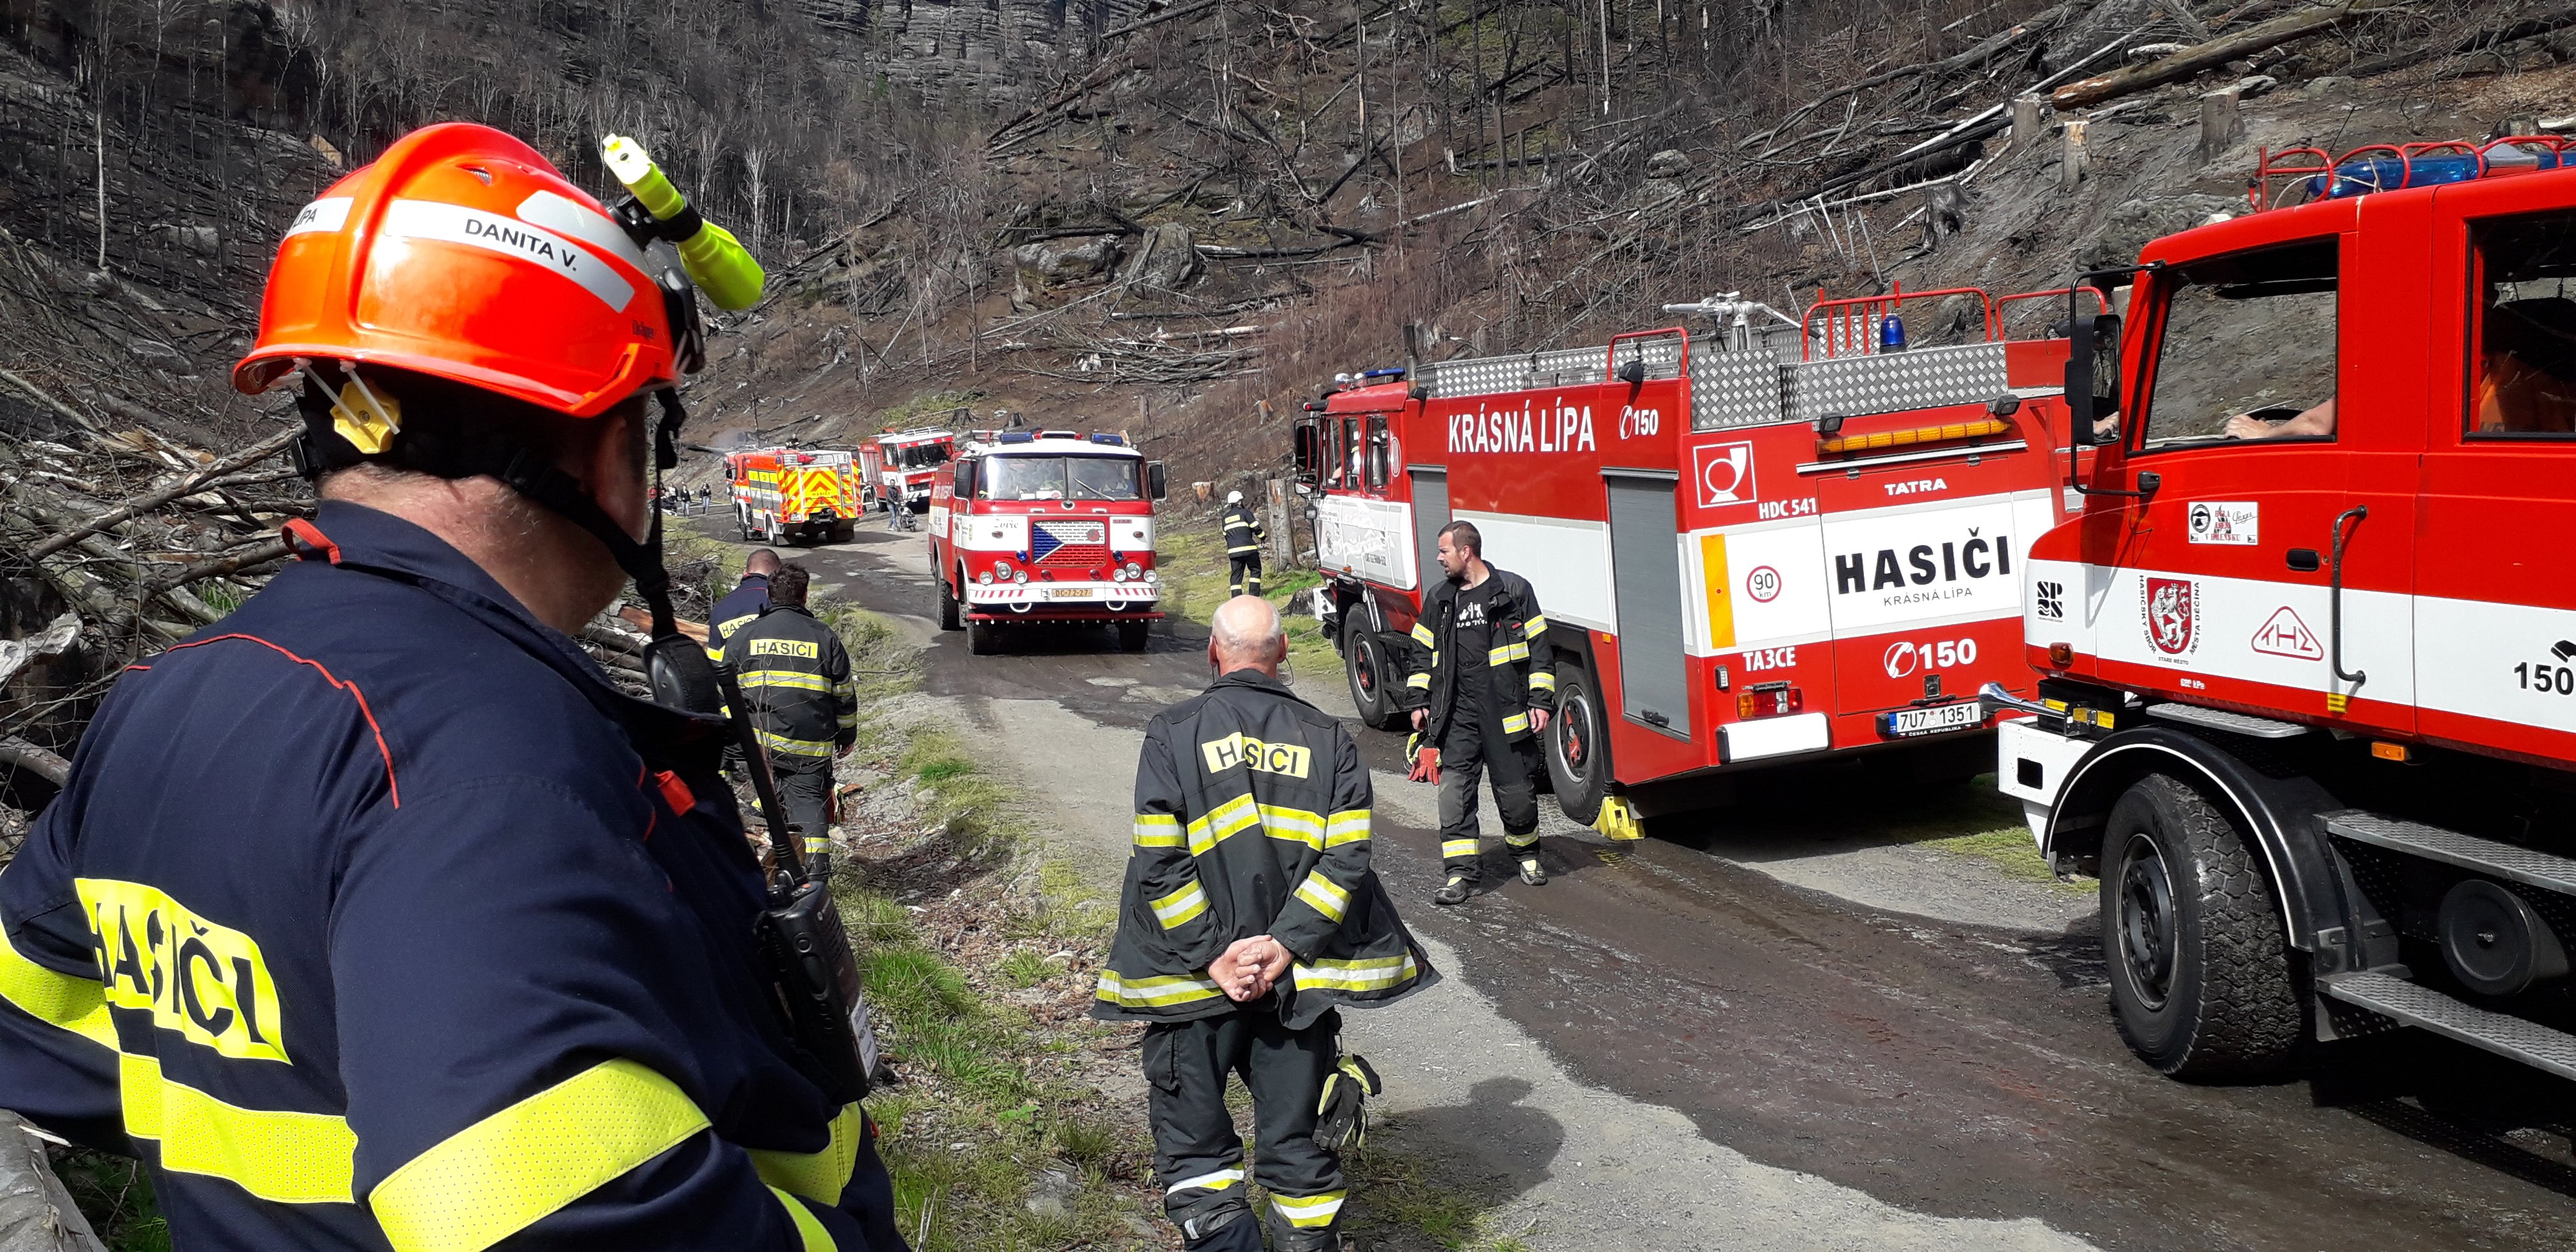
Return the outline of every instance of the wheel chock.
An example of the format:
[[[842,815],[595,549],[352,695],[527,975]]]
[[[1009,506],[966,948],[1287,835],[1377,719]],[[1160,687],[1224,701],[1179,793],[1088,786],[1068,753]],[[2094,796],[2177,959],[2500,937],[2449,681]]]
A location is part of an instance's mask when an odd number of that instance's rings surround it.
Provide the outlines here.
[[[1605,837],[1615,841],[1634,841],[1644,838],[1643,824],[1631,805],[1622,797],[1605,797],[1592,828]]]

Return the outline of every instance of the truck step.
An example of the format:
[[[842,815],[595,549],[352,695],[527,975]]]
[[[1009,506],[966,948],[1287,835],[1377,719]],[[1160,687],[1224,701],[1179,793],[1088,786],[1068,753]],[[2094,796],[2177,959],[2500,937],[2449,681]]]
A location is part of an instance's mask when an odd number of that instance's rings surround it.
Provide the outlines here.
[[[2317,989],[2332,998],[2571,1079],[2576,1079],[2576,1035],[2477,1007],[2437,990],[2381,973],[2363,972],[2320,978]]]
[[[2257,738],[2270,739],[2294,738],[2309,733],[2311,727],[2229,711],[2175,702],[2150,705],[2145,711],[2151,717]]]
[[[2329,834],[2438,861],[2485,874],[2565,894],[2576,895],[2576,860],[2441,828],[2357,810],[2347,810],[2324,815]]]

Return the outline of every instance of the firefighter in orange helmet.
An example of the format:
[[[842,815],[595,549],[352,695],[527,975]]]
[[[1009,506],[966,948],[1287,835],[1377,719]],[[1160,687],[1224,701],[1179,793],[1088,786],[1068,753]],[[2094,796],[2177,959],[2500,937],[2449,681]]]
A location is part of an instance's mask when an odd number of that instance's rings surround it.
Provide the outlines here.
[[[678,380],[696,352],[690,287],[648,260],[638,234],[522,142],[485,127],[450,123],[414,132],[321,194],[289,226],[265,291],[260,336],[234,376],[251,393],[298,375],[306,431],[296,455],[322,497],[315,518],[288,524],[302,558],[227,620],[126,674],[93,724],[69,783],[0,880],[0,1103],[78,1142],[144,1159],[180,1247],[900,1250],[890,1186],[865,1112],[864,1026],[835,1035],[783,1003],[784,978],[758,938],[788,925],[715,768],[725,721],[696,711],[714,674],[698,646],[672,630],[656,527],[647,529],[648,458],[671,453]],[[656,613],[656,703],[624,696],[570,639],[632,578]],[[793,899],[837,928],[804,881]]]

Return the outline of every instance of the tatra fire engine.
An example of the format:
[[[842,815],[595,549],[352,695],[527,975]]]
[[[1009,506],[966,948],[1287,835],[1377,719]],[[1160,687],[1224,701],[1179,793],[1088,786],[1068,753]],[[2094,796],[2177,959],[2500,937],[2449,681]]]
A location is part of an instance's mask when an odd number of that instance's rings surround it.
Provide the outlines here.
[[[726,457],[727,475],[741,537],[747,541],[778,542],[849,542],[861,509],[861,478],[849,452],[778,448],[735,452]]]
[[[1353,700],[1369,724],[1392,729],[1400,718],[1398,644],[1414,623],[1442,525],[1463,518],[1479,526],[1488,559],[1531,580],[1547,610],[1560,705],[1546,733],[1547,766],[1564,812],[1619,838],[1639,834],[1638,817],[1723,800],[1740,774],[1869,753],[1903,753],[1913,777],[1964,779],[1986,768],[1989,724],[1974,695],[1986,681],[2027,692],[2032,678],[2016,650],[2024,545],[2066,515],[2061,341],[2010,336],[2005,323],[2038,324],[2067,300],[2064,291],[1995,298],[1970,288],[1819,302],[1798,320],[1731,297],[1666,310],[1717,316],[1716,338],[1672,328],[1620,335],[1601,346],[1447,362],[1359,376],[1309,406],[1295,433],[1302,481],[1317,488],[1318,561],[1332,580],[1314,596],[1343,653]],[[1946,327],[1908,343],[1905,319]],[[1788,342],[1775,350],[1760,320],[1784,326]]]
[[[945,430],[917,430],[899,433],[889,432],[862,440],[857,455],[870,506],[889,513],[892,524],[899,528],[909,526],[909,514],[927,513],[932,488],[940,470],[956,455],[956,436]]]
[[[2036,540],[2020,571],[2027,658],[2042,674],[2036,702],[1989,692],[1989,708],[2032,714],[1999,728],[1999,786],[2025,804],[2040,849],[2061,871],[2097,872],[2113,1018],[2132,1050],[2160,1071],[2193,1080],[2278,1070],[2303,1043],[2410,1026],[2576,1078],[2568,945],[2576,940],[2576,547],[2576,177],[2561,139],[2515,137],[2479,146],[2451,143],[2264,154],[2249,213],[2149,243],[2137,264],[2084,279],[2128,291],[2124,318],[2076,316],[2066,398],[2094,458],[2070,484],[2084,508]]]
[[[1158,609],[1160,575],[1155,568],[1155,501],[1166,495],[1164,464],[1147,461],[1118,434],[1050,430],[1004,432],[968,443],[934,483],[929,506],[929,547],[942,629],[968,629],[971,652],[997,652],[1004,627],[1040,624],[1113,626],[1124,651],[1142,651]]]

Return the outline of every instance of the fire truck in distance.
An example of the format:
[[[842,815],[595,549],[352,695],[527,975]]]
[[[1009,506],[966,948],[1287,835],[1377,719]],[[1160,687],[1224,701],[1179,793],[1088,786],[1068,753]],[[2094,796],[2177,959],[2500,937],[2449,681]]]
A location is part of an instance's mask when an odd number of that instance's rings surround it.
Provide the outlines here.
[[[1112,626],[1124,651],[1143,651],[1152,621],[1159,620],[1154,505],[1167,492],[1164,464],[1147,461],[1118,434],[1042,430],[1001,432],[965,444],[933,484],[928,509],[929,552],[941,629],[969,631],[970,650],[978,655],[998,652],[1004,629],[1036,625]]]
[[[1962,780],[1988,768],[1991,735],[1974,695],[1985,682],[2027,692],[2032,676],[2016,649],[2024,544],[2067,514],[2062,341],[2008,335],[2006,323],[2041,324],[2068,299],[2065,291],[1996,298],[1970,288],[1819,302],[1798,320],[1732,297],[1666,309],[1717,317],[1714,338],[1677,327],[1620,335],[1600,346],[1439,363],[1348,378],[1300,417],[1294,437],[1302,484],[1316,489],[1317,559],[1330,578],[1314,602],[1342,651],[1354,704],[1373,727],[1399,726],[1402,646],[1433,577],[1437,532],[1454,518],[1475,523],[1491,560],[1531,580],[1550,626],[1560,698],[1543,753],[1564,812],[1615,837],[1637,837],[1640,817],[1724,801],[1745,774],[1880,756],[1911,779]],[[1945,328],[1908,341],[1906,320]]]
[[[2062,871],[2097,872],[2113,1018],[2132,1051],[2163,1072],[2193,1080],[2279,1070],[2305,1043],[2413,1027],[2576,1078],[2576,1005],[2567,976],[2576,935],[2576,546],[2576,173],[2559,138],[2265,153],[2248,213],[2148,243],[2138,265],[2085,278],[2130,289],[2124,317],[2076,316],[2065,397],[2092,456],[2070,484],[2084,508],[2036,539],[2021,567],[2026,655],[2042,676],[2035,701],[1994,690],[1984,703],[2020,715],[1998,729],[1999,787],[2024,803],[2040,850]]]
[[[886,432],[861,441],[857,454],[869,506],[888,512],[891,524],[898,529],[909,528],[911,515],[927,513],[932,487],[940,469],[956,455],[956,436],[946,430],[918,430],[898,433]]]
[[[849,542],[862,509],[862,482],[856,463],[849,452],[784,448],[738,451],[726,456],[727,478],[737,518],[738,531],[744,540],[769,543]]]

